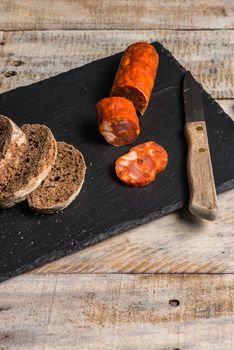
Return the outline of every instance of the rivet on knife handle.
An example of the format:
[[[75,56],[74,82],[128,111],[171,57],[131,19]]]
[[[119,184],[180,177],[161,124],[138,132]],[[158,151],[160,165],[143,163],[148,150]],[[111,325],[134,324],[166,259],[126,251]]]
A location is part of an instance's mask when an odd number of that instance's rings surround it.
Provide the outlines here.
[[[197,122],[186,123],[185,128],[185,133],[187,140],[188,146],[187,169],[188,179],[190,190],[190,199],[189,208],[190,212],[197,216],[201,217],[208,220],[214,220],[217,215],[217,203],[216,192],[213,173],[206,128],[206,125],[204,121],[199,121]]]

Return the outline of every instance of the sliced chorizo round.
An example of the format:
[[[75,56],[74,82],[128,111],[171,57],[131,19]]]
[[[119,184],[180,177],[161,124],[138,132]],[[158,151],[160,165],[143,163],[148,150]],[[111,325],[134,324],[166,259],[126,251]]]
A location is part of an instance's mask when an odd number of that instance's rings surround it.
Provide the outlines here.
[[[109,98],[104,98],[97,103],[96,108],[96,112],[99,129],[100,132],[107,142],[115,146],[120,146],[127,145],[135,141],[138,136],[140,132],[139,120],[132,102],[123,97],[107,97]]]
[[[164,171],[167,165],[168,161],[168,154],[166,150],[160,145],[153,141],[149,141],[142,144],[136,146],[131,149],[131,151],[136,150],[140,150],[145,152],[151,156],[156,164],[156,169],[158,173]]]
[[[149,184],[155,180],[156,174],[156,165],[152,157],[143,151],[138,149],[139,150],[131,150],[126,154],[118,158],[115,165],[115,170],[118,177],[123,183],[129,186],[138,187],[145,186]]]
[[[143,42],[139,42],[129,46],[124,53],[115,77],[113,86],[111,92],[111,96],[122,96],[132,101],[137,111],[142,115],[143,115],[148,105],[151,94],[154,84],[159,61],[159,56],[153,45]]]

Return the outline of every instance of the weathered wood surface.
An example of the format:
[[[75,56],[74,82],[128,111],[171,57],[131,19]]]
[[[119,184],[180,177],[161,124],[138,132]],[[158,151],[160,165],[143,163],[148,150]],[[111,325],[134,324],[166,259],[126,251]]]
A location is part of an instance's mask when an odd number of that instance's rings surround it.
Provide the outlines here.
[[[234,120],[234,100],[217,100],[218,102],[226,113]]]
[[[234,318],[234,275],[218,275],[214,276],[200,275],[85,275],[32,276],[28,275],[0,285],[0,349],[5,350],[15,349],[20,350],[31,349],[40,350],[57,349],[114,350],[170,349],[193,350],[232,350],[234,346]]]
[[[219,213],[218,217],[214,222],[200,221],[194,217],[185,210],[174,213],[139,227],[120,235],[54,262],[46,265],[34,271],[33,273],[40,274],[51,274],[62,273],[66,274],[85,273],[199,273],[234,273],[234,261],[233,257],[234,245],[234,213],[233,209],[234,195],[234,190],[218,195]]]
[[[112,30],[108,31],[72,31],[0,32],[0,88],[1,92],[38,81],[106,56],[111,55],[125,49],[127,45],[136,41],[145,40],[150,42],[158,40],[169,49],[182,65],[191,70],[194,75],[214,98],[227,99],[234,98],[234,38],[233,31],[178,31],[158,30],[122,31]],[[15,75],[9,76],[8,71],[14,71]]]
[[[233,210],[234,190],[218,196],[220,211],[218,219],[213,223],[199,222],[183,210],[123,234],[43,267],[33,273],[13,279],[0,285],[0,350],[49,349],[101,349],[212,350],[230,350],[234,348],[233,325],[234,275],[205,275],[199,273],[217,273],[234,272],[234,214]],[[26,85],[122,50],[131,42],[139,40],[159,40],[170,49],[180,62],[187,67],[212,95],[216,98],[227,113],[234,117],[234,77],[234,35],[234,11],[233,0],[184,1],[176,0],[162,1],[116,0],[79,1],[73,0],[0,0],[0,92],[6,91],[22,85]],[[139,275],[147,272],[191,272],[199,275]],[[169,304],[170,300],[180,300],[180,305],[176,308],[176,302]],[[122,274],[99,275],[103,272]],[[129,272],[137,275],[123,274]],[[87,272],[93,275],[80,274]]]
[[[115,1],[105,0],[87,0],[83,1],[71,0],[9,0],[1,0],[0,5],[0,30],[45,29],[129,29],[202,29],[207,28],[212,29],[216,28],[227,29],[234,28],[234,17],[233,0],[189,0],[185,1],[175,0],[162,0],[158,1],[152,0],[119,0]]]

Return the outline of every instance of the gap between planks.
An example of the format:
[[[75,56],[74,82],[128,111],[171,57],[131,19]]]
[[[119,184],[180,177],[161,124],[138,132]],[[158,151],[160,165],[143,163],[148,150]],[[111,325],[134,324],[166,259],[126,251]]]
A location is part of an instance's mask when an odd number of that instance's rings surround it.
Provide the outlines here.
[[[56,348],[63,350],[83,349],[88,350],[133,350],[150,349],[233,350],[234,316],[234,276],[228,275],[217,276],[203,275],[112,275],[86,275],[75,275],[39,276],[25,275],[0,284],[0,349],[12,349],[23,350],[30,347],[36,350],[48,350]]]
[[[197,273],[201,274],[206,273],[214,274],[229,273],[234,273],[234,262],[233,258],[234,242],[233,228],[234,226],[234,215],[232,203],[234,199],[234,188],[231,191],[218,195],[219,213],[218,218],[212,222],[207,222],[194,217],[185,209],[171,214],[143,225],[117,236],[45,265],[34,270],[29,274],[84,274],[88,273],[93,274],[101,273],[142,274],[153,273],[182,274],[186,273],[191,274]]]
[[[229,31],[197,31],[189,32],[185,31],[175,32],[160,30],[142,31],[91,31],[87,31],[56,31],[14,32],[0,32],[0,57],[1,61],[0,74],[0,88],[1,92],[32,83],[83,65],[97,59],[111,55],[123,50],[131,43],[143,40],[150,42],[157,40],[170,50],[179,62],[193,73],[196,78],[215,99],[234,99],[233,87],[234,83],[234,35]],[[9,77],[3,75],[9,71],[14,71],[16,75]],[[23,63],[16,67],[13,63],[14,60],[19,60]]]
[[[83,28],[71,28],[65,29],[67,28],[61,29],[57,28],[51,29],[11,29],[8,30],[4,29],[0,29],[0,31],[8,33],[9,32],[35,32],[39,31],[44,32],[49,32],[64,31],[77,32],[86,30],[87,31],[98,31],[107,32],[112,31],[114,30],[118,32],[118,31],[122,32],[123,28],[107,28],[101,29],[93,27],[91,27],[87,29]],[[188,29],[184,28],[178,29],[180,28],[171,29],[167,27],[163,27],[158,30],[164,30],[170,32],[185,32],[183,31],[190,32],[195,32],[204,31],[208,32],[217,31],[234,31],[234,28],[205,28],[207,27],[201,28],[203,27],[192,29]],[[133,30],[133,29],[129,28],[125,28],[123,29],[127,32],[132,32]],[[144,28],[144,30],[148,31],[152,31],[152,27],[148,27],[150,28]],[[141,31],[143,29],[134,29],[135,32]]]
[[[158,1],[146,0],[142,1],[136,0],[117,0],[113,1],[105,0],[85,0],[81,1],[69,0],[57,0],[55,5],[54,0],[1,0],[0,5],[0,29],[5,30],[42,29],[105,29],[129,29],[133,30],[140,29],[180,29],[198,29],[202,28],[209,29],[234,29],[234,19],[233,0],[227,0],[223,1],[219,0],[188,0],[184,1],[176,0]]]

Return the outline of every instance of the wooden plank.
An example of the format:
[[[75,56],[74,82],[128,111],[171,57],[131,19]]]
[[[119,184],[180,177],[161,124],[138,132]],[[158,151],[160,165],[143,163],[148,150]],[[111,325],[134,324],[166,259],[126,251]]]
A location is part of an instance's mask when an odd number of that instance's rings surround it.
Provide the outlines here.
[[[42,276],[27,276],[16,278],[0,285],[0,349],[12,349],[23,350],[28,348],[36,350],[61,349],[68,349],[102,350],[106,349],[131,350],[149,349],[232,350],[234,345],[233,333],[234,329],[234,309],[233,305],[234,295],[234,276],[230,275],[192,275],[188,276],[180,275],[100,275]]]
[[[234,244],[234,236],[233,232],[234,222],[234,213],[232,204],[234,200],[234,190],[218,195],[219,214],[217,219],[213,222],[202,221],[195,218],[185,210],[174,213],[139,227],[76,253],[44,266],[32,272],[33,274],[82,273],[199,273],[234,273],[234,262],[233,258]]]
[[[225,112],[234,120],[234,101],[232,100],[219,100],[217,101]]]
[[[29,84],[79,66],[92,61],[118,52],[125,49],[128,44],[141,40],[152,41],[158,40],[163,43],[186,68],[190,69],[195,76],[204,86],[211,95],[215,98],[227,99],[234,98],[234,92],[233,88],[234,82],[234,37],[232,31],[182,31],[176,32],[164,30],[154,31],[123,31],[53,31],[25,32],[0,32],[0,58],[1,62],[0,71],[0,86],[1,92],[23,85]],[[16,75],[9,75],[12,70]]]
[[[159,29],[195,29],[234,28],[234,21],[233,0],[209,0],[205,1],[201,0],[188,0],[184,1],[176,0],[159,1],[149,0],[142,1],[138,0],[119,0],[115,1],[103,0],[98,0],[94,1],[90,0],[81,1],[71,0],[37,0],[10,0],[1,0],[0,7],[0,30],[69,29]]]

